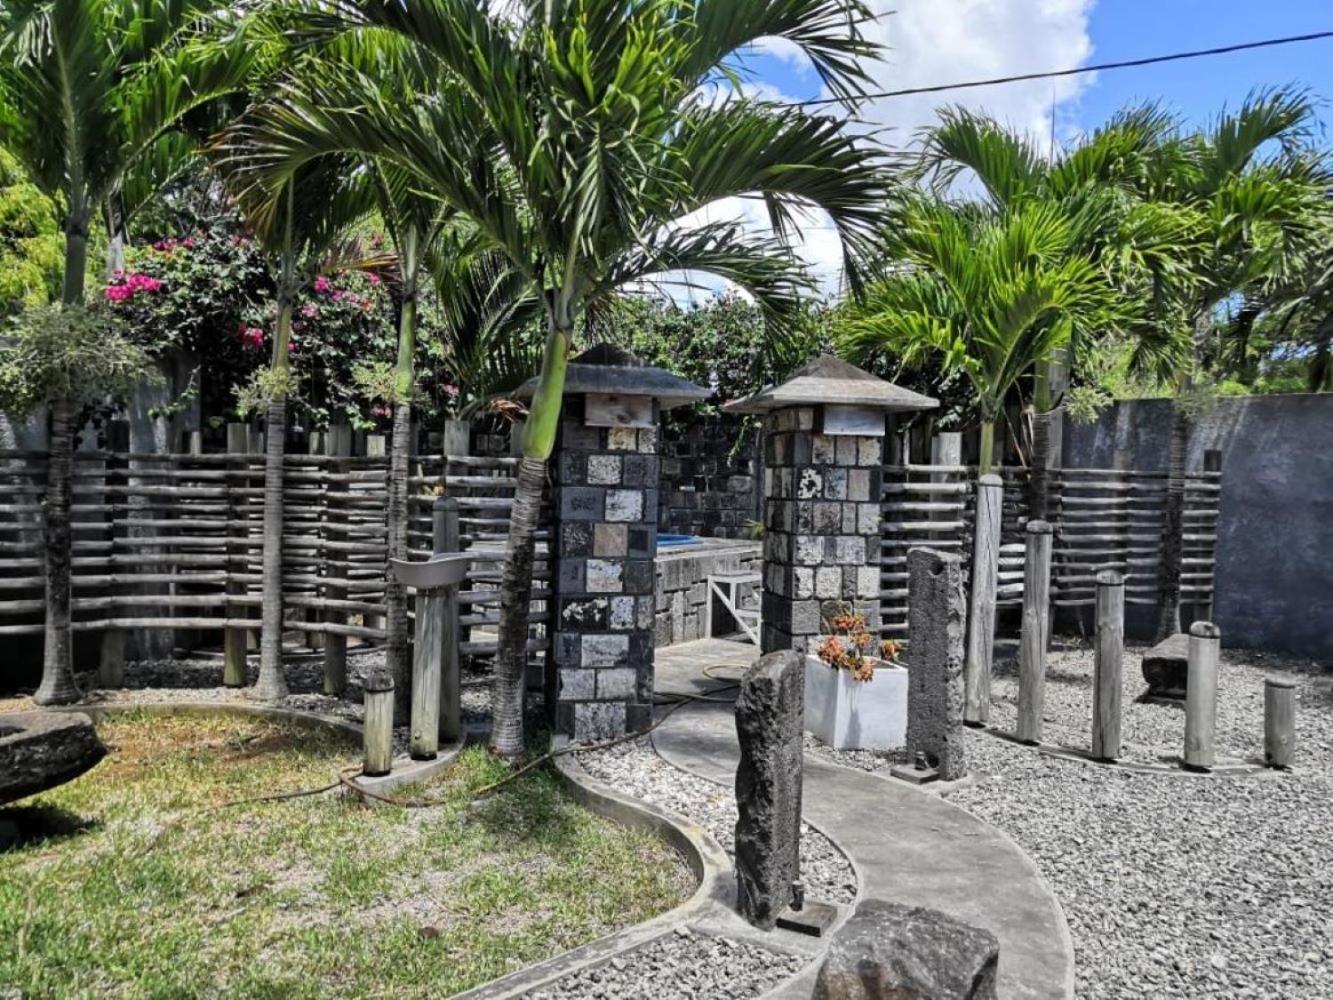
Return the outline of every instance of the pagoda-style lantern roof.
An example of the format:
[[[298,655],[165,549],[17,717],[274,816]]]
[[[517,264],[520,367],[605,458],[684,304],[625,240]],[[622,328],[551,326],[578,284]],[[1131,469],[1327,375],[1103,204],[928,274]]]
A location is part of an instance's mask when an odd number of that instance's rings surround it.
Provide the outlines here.
[[[799,369],[786,382],[766,388],[748,398],[725,404],[723,411],[745,414],[762,414],[787,407],[828,406],[867,408],[885,412],[921,411],[938,408],[939,401],[887,381],[833,356],[823,356],[813,360]]]
[[[707,398],[710,391],[659,367],[645,365],[635,356],[613,345],[602,343],[591,348],[574,358],[567,365],[564,395],[581,395],[627,397],[650,397],[658,401],[661,409],[665,410]],[[523,384],[516,393],[521,398],[530,398],[535,392],[539,379],[534,377]]]

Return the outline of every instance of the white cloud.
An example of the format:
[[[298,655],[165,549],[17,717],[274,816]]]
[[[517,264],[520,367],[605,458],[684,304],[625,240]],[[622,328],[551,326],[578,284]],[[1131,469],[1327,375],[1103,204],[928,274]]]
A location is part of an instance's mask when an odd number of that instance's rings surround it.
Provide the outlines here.
[[[880,18],[866,29],[871,38],[886,48],[882,60],[869,64],[872,91],[897,90],[1072,67],[1085,62],[1093,52],[1087,23],[1096,0],[871,0]],[[1007,84],[967,90],[875,100],[860,108],[858,128],[879,131],[880,141],[896,149],[911,146],[919,129],[936,121],[938,107],[955,103],[987,114],[1029,133],[1042,149],[1049,143],[1054,108],[1057,140],[1072,133],[1072,110],[1079,96],[1092,81],[1091,75]],[[799,248],[827,295],[837,292],[842,260],[841,246],[826,214],[809,212]],[[792,43],[775,39],[756,46],[797,73],[805,70],[804,58]],[[752,203],[733,201],[709,208],[708,218],[737,217],[759,226],[765,225],[763,211],[755,211]],[[774,99],[789,81],[780,76],[757,82],[753,90]]]

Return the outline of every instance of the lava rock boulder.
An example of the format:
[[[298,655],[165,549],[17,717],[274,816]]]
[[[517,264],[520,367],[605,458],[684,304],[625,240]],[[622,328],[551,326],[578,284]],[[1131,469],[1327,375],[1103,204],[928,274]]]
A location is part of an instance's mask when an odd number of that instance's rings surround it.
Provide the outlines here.
[[[0,715],[0,805],[15,801],[70,781],[95,766],[107,753],[98,737],[92,721],[86,714],[34,711]]]

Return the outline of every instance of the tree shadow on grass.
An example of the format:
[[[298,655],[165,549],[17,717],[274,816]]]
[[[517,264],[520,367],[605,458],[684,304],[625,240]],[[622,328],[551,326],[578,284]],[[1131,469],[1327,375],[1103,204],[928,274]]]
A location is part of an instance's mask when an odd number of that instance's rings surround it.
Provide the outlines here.
[[[88,834],[100,828],[101,821],[88,819],[62,808],[46,805],[0,807],[0,854],[29,847],[57,842]]]

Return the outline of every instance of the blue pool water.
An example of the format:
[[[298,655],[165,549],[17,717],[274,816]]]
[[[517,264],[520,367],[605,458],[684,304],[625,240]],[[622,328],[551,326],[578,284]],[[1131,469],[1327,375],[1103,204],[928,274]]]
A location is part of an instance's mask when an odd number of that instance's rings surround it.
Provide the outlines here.
[[[659,549],[681,547],[700,544],[701,539],[696,536],[684,534],[658,533],[657,540]]]

